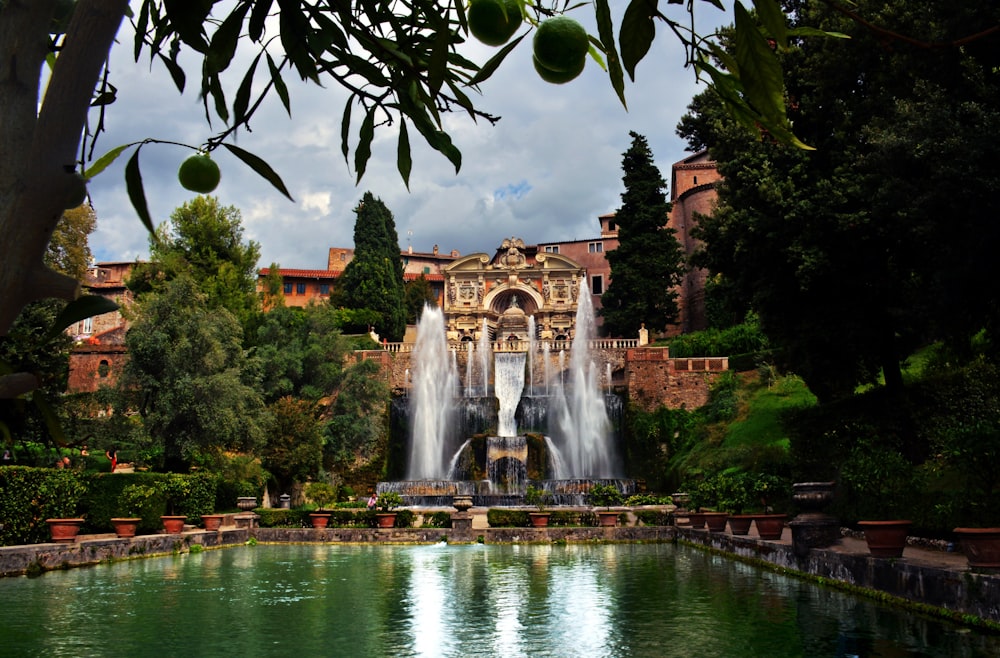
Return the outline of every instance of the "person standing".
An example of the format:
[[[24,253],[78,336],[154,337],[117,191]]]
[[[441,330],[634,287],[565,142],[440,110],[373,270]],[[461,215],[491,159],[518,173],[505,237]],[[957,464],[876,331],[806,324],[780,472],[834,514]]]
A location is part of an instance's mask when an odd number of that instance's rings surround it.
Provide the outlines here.
[[[111,462],[111,472],[113,473],[116,469],[118,461],[116,449],[113,447],[106,451],[106,455],[107,459]]]

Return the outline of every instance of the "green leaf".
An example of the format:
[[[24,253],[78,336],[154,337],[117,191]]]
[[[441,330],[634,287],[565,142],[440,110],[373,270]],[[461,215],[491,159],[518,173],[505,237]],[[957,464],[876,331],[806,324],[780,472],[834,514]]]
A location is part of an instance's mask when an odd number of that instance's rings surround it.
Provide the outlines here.
[[[279,175],[264,160],[253,154],[243,149],[228,143],[221,144],[234,155],[269,182],[279,191],[290,200],[294,201],[288,190]]]
[[[163,54],[158,54],[161,61],[167,69],[178,91],[183,92],[186,84],[186,75],[182,68],[177,63],[177,62],[162,55]]]
[[[353,101],[356,96],[352,94],[346,102],[341,124],[341,150],[346,162],[349,154],[349,141],[351,122],[351,115],[353,107]]]
[[[139,164],[139,154],[142,147],[140,145],[127,163],[125,170],[125,177],[128,196],[141,221],[149,233],[154,234],[154,229],[143,187],[142,179]]]
[[[763,26],[767,32],[776,42],[783,49],[787,49],[787,29],[786,18],[784,13],[776,0],[753,0],[759,18]]]
[[[598,27],[598,33],[607,58],[607,68],[612,85],[623,106],[627,109],[627,104],[624,93],[624,77],[619,56],[615,47],[613,24],[608,0],[596,0],[595,9]]]
[[[214,0],[164,0],[163,5],[170,23],[182,40],[197,51],[204,53],[208,48],[208,44],[205,38],[204,25],[211,11]]]
[[[766,38],[760,31],[747,10],[738,2],[734,5],[736,34],[735,53],[739,76],[747,102],[760,114],[773,120],[785,116],[783,93],[783,78],[780,65]]]
[[[66,305],[56,318],[46,335],[45,341],[51,340],[73,324],[87,318],[115,311],[119,308],[118,304],[107,298],[96,295],[83,295]]]
[[[844,39],[852,39],[849,35],[839,32],[832,32],[813,27],[803,26],[789,29],[787,33],[789,37],[826,37]]]
[[[101,173],[120,156],[122,152],[135,144],[124,144],[112,149],[100,157],[90,168],[83,172],[83,177],[89,180],[95,177]]]
[[[235,53],[244,19],[251,6],[249,3],[239,3],[226,18],[212,36],[211,43],[205,59],[207,70],[211,73],[218,73],[225,70],[231,62]]]
[[[233,107],[233,120],[234,124],[239,124],[243,122],[249,105],[254,75],[261,56],[259,53],[254,59],[251,65],[248,69],[243,79],[235,97]]]
[[[482,66],[475,75],[466,83],[470,86],[474,86],[488,79],[496,70],[510,52],[524,39],[526,35],[521,36],[509,42]]]
[[[635,81],[635,67],[647,54],[655,35],[655,27],[652,19],[657,13],[657,0],[631,0],[622,19],[619,37],[623,65],[628,73],[631,80]]]
[[[275,90],[282,102],[290,118],[291,115],[290,106],[290,100],[287,88],[278,68],[275,64],[270,54],[268,52],[267,60],[271,77]]]
[[[355,151],[355,168],[357,176],[356,183],[359,183],[366,169],[367,163],[371,155],[371,145],[374,135],[374,118],[375,108],[373,107],[367,113],[362,123],[359,133],[359,141]]]
[[[265,23],[273,0],[258,0],[253,3],[253,8],[249,23],[249,35],[252,41],[258,42],[263,34]]]
[[[412,160],[410,146],[406,121],[401,118],[399,135],[397,149],[397,167],[407,189],[409,191],[409,179],[412,168]]]

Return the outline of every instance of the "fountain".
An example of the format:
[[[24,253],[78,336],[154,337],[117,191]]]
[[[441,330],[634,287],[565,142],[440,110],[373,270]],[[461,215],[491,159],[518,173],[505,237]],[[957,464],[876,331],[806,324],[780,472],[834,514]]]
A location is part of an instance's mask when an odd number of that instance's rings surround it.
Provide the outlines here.
[[[454,352],[447,344],[442,311],[428,305],[421,316],[409,374],[413,386],[404,405],[409,418],[410,436],[407,481],[379,482],[378,491],[397,491],[409,506],[450,506],[452,496],[471,496],[476,505],[519,505],[529,483],[549,491],[555,505],[582,505],[592,483],[613,484],[626,495],[634,491],[635,482],[621,478],[621,465],[614,448],[614,427],[608,412],[620,418],[623,403],[606,387],[602,388],[590,348],[595,332],[594,313],[585,279],[581,278],[575,320],[576,329],[569,351],[559,349],[558,370],[550,376],[550,341],[537,340],[535,322],[520,309],[516,296],[511,297],[507,311],[497,320],[497,336],[491,341],[485,319],[474,350],[472,341],[456,344]],[[533,377],[537,359],[542,358],[545,383],[536,392]],[[466,357],[464,385],[459,380],[456,352],[460,348]],[[493,396],[489,396],[491,370],[493,375]],[[475,359],[479,373],[471,366]],[[474,376],[482,385],[473,385]]]

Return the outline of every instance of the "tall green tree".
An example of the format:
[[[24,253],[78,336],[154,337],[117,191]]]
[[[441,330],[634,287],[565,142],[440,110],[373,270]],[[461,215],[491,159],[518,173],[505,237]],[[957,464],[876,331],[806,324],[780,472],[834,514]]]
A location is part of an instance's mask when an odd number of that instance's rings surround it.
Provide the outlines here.
[[[697,262],[723,277],[737,313],[752,307],[786,366],[802,376],[821,401],[851,394],[858,384],[876,382],[881,374],[888,388],[901,388],[900,361],[918,345],[941,338],[968,347],[971,336],[986,328],[996,340],[1000,265],[994,255],[1000,246],[1000,229],[996,224],[1000,184],[1000,142],[982,137],[1000,130],[1000,35],[978,39],[965,48],[923,47],[924,43],[947,44],[997,21],[998,7],[983,0],[957,7],[941,0],[917,4],[896,0],[866,0],[857,4],[863,15],[876,15],[896,33],[919,35],[920,42],[895,41],[886,49],[885,35],[858,24],[821,3],[790,3],[797,21],[851,34],[852,40],[801,40],[783,57],[790,115],[801,138],[818,148],[812,152],[789,148],[772,139],[754,140],[736,125],[717,98],[705,93],[696,98],[678,129],[694,149],[708,147],[723,176],[716,213],[700,220],[700,236],[707,245]]]
[[[375,327],[376,332],[389,340],[400,341],[405,333],[406,321],[402,259],[393,215],[381,200],[366,192],[355,210],[356,216],[354,232],[354,256],[337,282],[337,288],[330,303],[353,309],[370,309],[378,314],[379,319]]]
[[[206,296],[190,276],[182,274],[138,302],[138,316],[126,337],[129,358],[117,384],[118,398],[116,413],[121,416],[137,410],[146,434],[162,451],[163,465],[170,470],[183,469],[198,453],[225,450],[251,451],[263,444],[265,423],[264,404],[256,388],[255,372],[243,351],[241,327],[234,315],[225,309],[209,307]]]
[[[611,283],[602,296],[602,311],[604,331],[617,336],[635,336],[643,323],[653,332],[663,331],[668,324],[676,320],[678,312],[676,287],[681,281],[684,271],[684,256],[673,229],[666,227],[670,205],[665,196],[666,183],[653,161],[653,155],[644,136],[631,131],[632,144],[624,154],[622,164],[625,189],[621,196],[623,205],[616,212],[616,223],[619,229],[619,246],[606,254],[611,270]]]
[[[130,278],[129,286],[138,293],[155,288],[158,283],[175,277],[182,273],[189,275],[204,293],[209,306],[226,308],[245,325],[259,310],[260,304],[256,290],[256,271],[260,253],[260,245],[252,240],[244,242],[241,212],[233,206],[223,207],[216,197],[198,196],[174,210],[168,222],[161,224],[150,240],[150,254],[151,262],[137,265]]]
[[[304,482],[317,476],[322,466],[323,444],[322,424],[318,417],[319,409],[315,402],[296,399],[286,395],[269,405],[271,422],[268,427],[266,443],[261,450],[262,465],[275,478],[279,491],[290,491],[293,481]]]
[[[406,320],[408,324],[417,324],[426,305],[437,306],[437,300],[429,281],[421,274],[419,277],[404,284],[404,292],[407,315]]]
[[[388,449],[390,388],[377,362],[373,360],[363,360],[347,369],[330,410],[330,419],[325,429],[324,465],[341,475],[349,482],[372,485],[380,479],[385,467]]]

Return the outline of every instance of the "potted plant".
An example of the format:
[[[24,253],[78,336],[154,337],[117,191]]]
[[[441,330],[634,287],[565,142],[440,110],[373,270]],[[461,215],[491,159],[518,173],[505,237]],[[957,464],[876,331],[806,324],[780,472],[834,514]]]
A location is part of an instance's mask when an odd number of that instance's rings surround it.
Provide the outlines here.
[[[759,503],[762,512],[752,514],[759,538],[763,540],[780,540],[787,520],[787,514],[774,513],[774,504],[777,500],[788,498],[789,484],[785,479],[775,475],[767,474],[760,474],[753,478],[752,492],[754,500]]]
[[[165,534],[179,534],[183,532],[187,517],[179,512],[182,502],[190,496],[190,483],[187,478],[179,474],[169,474],[162,484],[163,493],[166,500],[166,513],[160,517]]]
[[[53,542],[62,543],[70,543],[75,542],[80,529],[84,523],[85,519],[78,517],[71,517],[69,518],[50,518],[45,520],[50,530],[51,537]]]
[[[612,506],[621,504],[623,497],[620,491],[613,484],[592,484],[587,495],[591,506],[595,508],[595,512],[599,518],[599,522],[602,527],[613,527],[617,524],[618,516],[618,512],[610,510]],[[605,507],[604,511],[597,510],[598,507]]]
[[[325,482],[312,482],[306,488],[305,492],[307,497],[313,501],[317,506],[317,510],[309,514],[312,526],[315,528],[324,528],[328,526],[331,515],[330,511],[324,511],[325,508],[335,502],[337,497],[337,490],[331,485]]]
[[[878,558],[897,558],[902,556],[911,522],[902,517],[902,511],[907,508],[909,492],[920,489],[914,486],[914,466],[898,450],[873,442],[861,441],[851,452],[841,469],[841,477],[847,488],[848,498],[855,506],[859,527],[863,530],[871,555]]]
[[[379,528],[391,528],[395,525],[396,514],[393,509],[403,504],[402,498],[397,492],[384,492],[378,496],[376,504],[376,513],[377,523]]]
[[[129,538],[134,537],[143,518],[144,513],[149,511],[150,507],[155,504],[159,498],[159,493],[156,487],[143,484],[131,484],[124,487],[119,495],[117,511],[119,515],[110,519],[116,534],[119,538]]]
[[[524,500],[526,504],[535,506],[538,511],[529,513],[533,527],[547,527],[550,515],[546,510],[546,506],[551,500],[551,493],[543,489],[529,485],[525,491]]]
[[[754,475],[745,472],[731,473],[724,472],[717,487],[718,495],[718,508],[728,514],[728,522],[731,535],[744,536],[748,535],[754,520],[754,514],[746,513],[754,507]]]
[[[970,569],[975,571],[992,572],[1000,571],[1000,527],[958,527],[953,530],[967,558]]]

